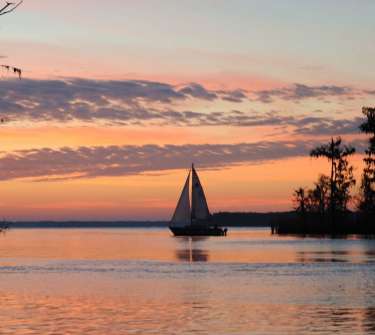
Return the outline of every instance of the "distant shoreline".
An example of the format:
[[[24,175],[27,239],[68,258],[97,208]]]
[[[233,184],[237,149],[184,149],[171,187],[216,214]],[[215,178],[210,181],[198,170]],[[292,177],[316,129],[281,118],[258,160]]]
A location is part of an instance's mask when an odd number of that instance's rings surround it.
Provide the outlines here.
[[[158,220],[154,221],[138,221],[134,220],[108,221],[71,220],[65,221],[44,220],[42,221],[14,221],[7,222],[11,228],[19,229],[40,228],[162,228],[168,226],[169,221]],[[213,223],[219,226],[234,227],[270,227],[272,222],[277,218],[281,217],[287,219],[293,216],[293,212],[274,212],[268,213],[246,212],[222,212],[218,213],[214,213],[212,217]]]
[[[160,228],[167,227],[167,222],[161,221],[150,222],[146,221],[84,221],[20,221],[15,222],[9,222],[9,229],[42,229],[55,228],[59,229],[90,228],[155,228]]]

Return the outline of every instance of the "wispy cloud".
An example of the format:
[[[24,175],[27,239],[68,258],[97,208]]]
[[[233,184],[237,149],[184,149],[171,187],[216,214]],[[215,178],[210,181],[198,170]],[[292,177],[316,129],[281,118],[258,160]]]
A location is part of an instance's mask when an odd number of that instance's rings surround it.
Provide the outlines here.
[[[86,123],[100,123],[108,125],[140,125],[146,126],[150,125],[195,126],[223,126],[246,127],[264,126],[285,127],[290,126],[293,132],[301,134],[336,134],[355,133],[360,122],[359,118],[347,119],[335,119],[321,115],[317,116],[293,115],[277,112],[259,113],[252,111],[243,111],[244,108],[250,109],[251,102],[247,105],[242,105],[237,108],[237,104],[249,99],[270,103],[275,98],[294,101],[310,98],[323,98],[335,96],[353,96],[356,91],[347,87],[331,86],[311,86],[296,84],[292,87],[254,92],[247,92],[241,89],[233,90],[210,90],[197,83],[174,86],[166,83],[136,80],[116,81],[103,81],[83,79],[49,80],[34,80],[26,79],[21,81],[9,80],[0,81],[0,114],[10,121],[47,122],[59,123],[76,121]],[[224,111],[204,112],[197,110],[184,109],[181,105],[176,108],[176,102],[184,102],[190,99],[197,99],[202,101],[206,104],[220,99],[234,104],[231,109]],[[363,91],[362,94],[371,94],[372,91]]]
[[[253,92],[255,100],[265,103],[270,103],[277,99],[292,101],[297,102],[303,99],[312,98],[319,99],[323,99],[335,97],[353,97],[357,92],[353,89],[349,87],[345,86],[327,85],[313,86],[305,85],[300,83],[296,83],[290,87],[280,88],[269,90],[264,90]]]
[[[369,95],[375,95],[375,90],[366,90],[363,92]]]
[[[351,119],[343,119],[317,118],[307,118],[301,118],[297,123],[297,127],[295,127],[293,131],[295,134],[312,135],[316,136],[327,135],[335,135],[358,134],[359,132],[359,125],[363,122],[362,118],[358,117]]]
[[[39,107],[39,109],[54,107],[68,107],[62,103],[64,102],[69,105],[73,102],[81,101],[98,104],[97,105],[105,104],[113,100],[116,101],[120,100],[128,104],[141,101],[167,103],[175,101],[193,98],[204,100],[213,100],[223,98],[227,99],[228,97],[240,102],[247,97],[240,90],[230,91],[212,91],[196,83],[192,83],[185,85],[174,86],[166,83],[137,80],[122,80],[124,81],[104,80],[76,79],[48,80],[25,79],[21,81],[9,80],[4,80],[0,82],[0,89],[2,93],[1,99],[1,103],[9,107],[12,103],[16,107],[22,106],[30,108],[35,107]]]
[[[21,81],[9,80],[0,81],[0,112],[12,120],[29,120],[33,122],[44,121],[71,121],[75,120],[89,122],[100,120],[108,121],[137,122],[156,119],[160,120],[169,118],[171,114],[162,114],[161,111],[168,111],[174,103],[194,99],[209,101],[221,99],[230,101],[234,103],[239,103],[246,99],[245,93],[240,89],[232,91],[212,91],[196,83],[174,86],[166,83],[136,80],[111,81],[80,79],[52,80],[35,80],[25,79]],[[183,118],[185,113],[181,113],[178,117]]]
[[[252,164],[269,161],[308,155],[309,150],[319,143],[308,141],[293,142],[289,141],[280,142],[262,141],[254,143],[224,144],[178,145],[160,145],[89,147],[52,149],[48,148],[39,149],[21,150],[6,154],[0,158],[0,180],[7,180],[23,178],[30,178],[35,181],[48,180],[60,180],[76,178],[92,178],[106,176],[122,176],[176,169],[185,168],[195,161],[200,168],[218,168],[243,163]],[[358,141],[353,143],[357,148],[362,149],[366,146],[365,142]]]

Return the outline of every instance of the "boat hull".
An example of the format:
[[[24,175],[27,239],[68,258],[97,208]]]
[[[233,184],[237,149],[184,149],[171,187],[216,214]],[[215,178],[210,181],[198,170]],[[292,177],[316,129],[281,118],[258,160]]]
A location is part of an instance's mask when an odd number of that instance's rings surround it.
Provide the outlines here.
[[[179,227],[174,227],[170,226],[169,228],[175,236],[226,236],[227,231],[226,227],[225,229],[219,227],[203,226],[199,226],[189,225],[191,226]]]

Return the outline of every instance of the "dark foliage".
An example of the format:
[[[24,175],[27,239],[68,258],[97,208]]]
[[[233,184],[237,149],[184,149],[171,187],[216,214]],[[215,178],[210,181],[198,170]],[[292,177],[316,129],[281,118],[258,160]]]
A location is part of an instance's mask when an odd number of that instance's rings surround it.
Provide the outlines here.
[[[346,145],[342,146],[342,141],[340,137],[335,140],[332,138],[329,144],[319,146],[310,152],[310,156],[318,158],[321,157],[326,157],[331,164],[331,174],[329,180],[329,190],[328,205],[330,212],[331,221],[332,225],[335,225],[335,220],[339,213],[346,212],[349,200],[351,199],[350,192],[350,188],[355,185],[355,180],[353,174],[353,168],[348,161],[348,157],[355,153],[355,148]]]
[[[366,118],[365,122],[361,124],[360,129],[362,132],[371,135],[369,142],[369,146],[365,153],[366,153],[364,160],[365,166],[362,177],[361,190],[360,196],[359,209],[364,220],[368,221],[375,220],[375,108],[364,107],[362,111]]]

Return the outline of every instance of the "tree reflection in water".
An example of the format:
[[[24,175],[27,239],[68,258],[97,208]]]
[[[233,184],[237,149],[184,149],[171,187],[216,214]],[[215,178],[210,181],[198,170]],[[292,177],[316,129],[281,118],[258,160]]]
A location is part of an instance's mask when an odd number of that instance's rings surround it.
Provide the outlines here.
[[[369,334],[375,333],[375,307],[369,307],[365,309],[364,316],[363,326],[366,331],[366,332],[371,333]]]
[[[328,262],[326,263],[335,262],[347,262],[349,261],[348,257],[351,254],[347,251],[328,250],[330,251],[299,251],[295,254],[297,254],[297,262],[302,263],[315,263]]]

